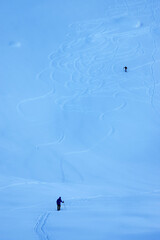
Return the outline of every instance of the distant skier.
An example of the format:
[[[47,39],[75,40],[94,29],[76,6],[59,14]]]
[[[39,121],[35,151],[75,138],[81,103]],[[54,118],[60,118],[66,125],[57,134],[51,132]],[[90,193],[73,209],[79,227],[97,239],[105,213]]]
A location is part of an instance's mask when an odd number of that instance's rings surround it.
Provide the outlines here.
[[[127,71],[127,67],[125,65],[124,70],[126,73]]]
[[[64,201],[62,201],[61,197],[59,197],[56,202],[57,204],[57,211],[59,211],[61,207],[61,203],[64,203]]]

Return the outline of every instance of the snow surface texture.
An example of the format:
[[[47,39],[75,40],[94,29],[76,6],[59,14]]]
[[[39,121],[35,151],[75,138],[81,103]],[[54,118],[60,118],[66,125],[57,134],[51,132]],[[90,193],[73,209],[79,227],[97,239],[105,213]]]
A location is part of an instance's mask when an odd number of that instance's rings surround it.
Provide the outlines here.
[[[1,85],[0,90],[0,229],[0,239],[5,240],[62,240],[66,239],[87,240],[160,240],[160,165],[159,161],[160,151],[160,41],[160,0],[85,0],[46,0],[22,0],[1,0],[0,5],[0,22],[1,26],[0,49],[1,53],[0,76]],[[65,202],[60,212],[56,211],[55,201],[60,195]],[[125,65],[129,68],[126,74],[123,69]]]

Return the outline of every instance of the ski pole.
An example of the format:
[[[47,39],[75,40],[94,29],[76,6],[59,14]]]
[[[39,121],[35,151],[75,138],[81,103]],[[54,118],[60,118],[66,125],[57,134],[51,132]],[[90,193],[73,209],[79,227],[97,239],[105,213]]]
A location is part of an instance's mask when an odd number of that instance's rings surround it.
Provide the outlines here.
[[[66,206],[64,202],[63,205],[64,203],[64,208],[66,211]]]

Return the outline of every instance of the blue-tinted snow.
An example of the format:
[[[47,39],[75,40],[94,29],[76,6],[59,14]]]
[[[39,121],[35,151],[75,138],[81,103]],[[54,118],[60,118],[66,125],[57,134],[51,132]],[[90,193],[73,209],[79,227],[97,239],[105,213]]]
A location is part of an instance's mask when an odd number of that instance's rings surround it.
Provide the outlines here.
[[[108,239],[117,240],[160,240],[160,187],[159,183],[160,177],[159,151],[160,139],[160,33],[159,22],[160,2],[156,0],[89,0],[85,1],[75,0],[42,0],[38,1],[24,0],[1,0],[0,5],[0,58],[1,62],[0,67],[0,239],[7,240],[26,240],[30,239],[49,240],[75,239],[80,240],[104,240]],[[65,202],[60,212],[56,211],[55,201],[60,195]],[[126,74],[123,69],[125,65],[129,68]]]

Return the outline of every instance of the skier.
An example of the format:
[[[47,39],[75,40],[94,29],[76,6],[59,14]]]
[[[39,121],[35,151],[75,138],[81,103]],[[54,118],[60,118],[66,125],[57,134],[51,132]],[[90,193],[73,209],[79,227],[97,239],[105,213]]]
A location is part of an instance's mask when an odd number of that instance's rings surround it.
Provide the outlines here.
[[[61,207],[61,203],[64,203],[64,201],[62,201],[61,197],[59,197],[56,202],[57,204],[57,211],[59,211]]]
[[[126,73],[127,71],[127,67],[125,65],[124,69]]]

